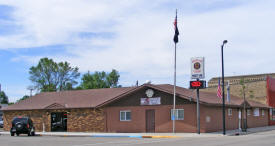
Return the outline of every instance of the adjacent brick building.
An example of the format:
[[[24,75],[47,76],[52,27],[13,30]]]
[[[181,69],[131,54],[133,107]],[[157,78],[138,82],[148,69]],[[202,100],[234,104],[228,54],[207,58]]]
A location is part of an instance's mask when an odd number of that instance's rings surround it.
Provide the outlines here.
[[[275,78],[275,73],[271,73],[267,74],[261,74],[233,76],[228,76],[224,78],[226,86],[228,81],[230,84],[230,94],[234,95],[234,96],[242,98],[241,88],[240,81],[242,78],[245,82],[246,90],[245,89],[246,97],[246,98],[265,104],[267,103],[267,79],[268,77],[272,77]],[[214,94],[217,90],[218,82],[219,78],[221,79],[221,77],[214,77],[215,78],[211,78],[208,82],[208,86],[206,90],[205,88],[204,91],[213,92]],[[227,92],[226,89],[225,92]]]
[[[275,78],[269,77],[267,77],[267,103],[268,106],[273,107],[270,109],[269,120],[269,125],[275,125]]]
[[[171,116],[173,105],[173,86],[166,84],[157,85],[151,84],[146,84],[136,87],[98,89],[40,93],[30,98],[5,108],[4,111],[4,119],[5,123],[11,123],[12,117],[21,116],[28,116],[33,120],[37,131],[53,131],[60,130],[74,132],[172,132],[172,123]],[[245,103],[251,112],[248,116],[248,127],[268,126],[268,106],[252,101],[243,102],[243,100],[232,96],[230,103],[226,102],[226,129],[239,129],[240,123],[239,114],[243,114],[241,110]],[[196,132],[197,123],[196,122],[196,93],[195,91],[179,87],[176,87],[176,132]],[[222,130],[222,101],[215,94],[206,92],[200,92],[201,132],[212,132]],[[9,131],[11,124],[5,124],[3,129]]]
[[[240,80],[244,78],[246,88],[245,90],[246,98],[250,100],[256,101],[269,106],[270,107],[274,107],[269,110],[269,124],[271,125],[275,125],[275,73],[271,73],[267,74],[261,74],[249,75],[233,76],[225,77],[225,83],[229,82],[230,84],[230,94],[235,96],[238,97],[243,98],[243,93],[242,95],[241,90],[242,86],[240,84]],[[203,91],[209,92],[216,93],[219,77],[215,77],[211,79],[210,79],[208,83],[208,87]],[[225,90],[226,95],[227,94],[227,90]]]

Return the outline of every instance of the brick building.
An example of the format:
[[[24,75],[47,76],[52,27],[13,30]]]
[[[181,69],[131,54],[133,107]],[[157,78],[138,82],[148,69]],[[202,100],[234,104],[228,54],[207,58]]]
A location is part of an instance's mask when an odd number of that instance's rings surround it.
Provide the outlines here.
[[[275,78],[275,73],[272,73],[268,74],[261,74],[247,75],[235,76],[231,76],[225,77],[225,83],[229,82],[230,84],[230,94],[234,95],[234,96],[242,98],[242,95],[240,89],[241,89],[240,80],[243,79],[244,79],[246,88],[245,92],[246,94],[246,98],[259,102],[263,103],[261,104],[266,104],[267,102],[267,77],[271,77]],[[206,90],[205,88],[204,91],[212,92],[214,93],[217,91],[218,81],[220,77],[213,77],[215,78],[211,78],[208,82],[208,86]],[[227,92],[226,89],[225,92]]]
[[[275,78],[269,77],[267,77],[267,103],[268,106],[273,107],[270,109],[269,120],[269,125],[275,125]]]
[[[271,125],[275,125],[275,73],[270,73],[268,74],[259,74],[251,75],[233,76],[225,77],[225,83],[229,82],[230,84],[230,94],[240,98],[244,98],[243,97],[241,93],[241,89],[240,80],[244,78],[246,88],[245,91],[246,97],[247,99],[262,103],[268,105],[269,107],[273,107],[273,109],[270,109],[269,116],[270,116],[269,120],[269,124]],[[219,77],[215,77],[211,79],[210,79],[208,83],[208,87],[203,91],[209,92],[216,93]],[[226,95],[227,91],[225,90]]]
[[[12,117],[21,116],[29,116],[34,122],[37,131],[59,131],[82,132],[172,132],[172,126],[171,113],[173,106],[173,86],[166,84],[157,85],[151,84],[145,84],[141,86],[120,88],[96,89],[41,93],[30,98],[19,102],[4,109],[4,119],[5,123],[11,123]],[[242,110],[240,110],[245,103],[249,110],[247,117],[248,121],[248,127],[268,126],[268,106],[252,101],[243,102],[243,100],[232,96],[230,103],[226,102],[226,126],[227,130],[232,129],[238,129],[240,125]],[[196,132],[197,123],[196,122],[196,93],[195,91],[179,87],[176,87],[176,132]],[[206,92],[200,92],[200,110],[201,132],[212,132],[222,130],[222,101],[215,94]],[[3,129],[9,131],[11,124],[5,124]]]

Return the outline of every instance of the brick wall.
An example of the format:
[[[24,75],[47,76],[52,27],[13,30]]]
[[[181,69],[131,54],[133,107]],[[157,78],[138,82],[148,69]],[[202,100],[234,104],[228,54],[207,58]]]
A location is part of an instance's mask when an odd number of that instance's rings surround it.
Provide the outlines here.
[[[110,132],[146,132],[146,110],[153,109],[155,110],[155,132],[172,132],[172,130],[171,109],[173,109],[173,105],[160,105],[156,106],[142,106],[114,107],[110,107],[106,108],[107,118],[107,127],[108,127],[107,131]],[[187,104],[185,105],[177,105],[176,108],[179,109],[184,109],[184,120],[176,120],[176,132],[196,132],[196,108],[195,104]],[[131,111],[131,121],[120,121],[119,115],[121,110],[122,112],[123,110],[127,110]]]
[[[9,131],[11,127],[11,122],[14,117],[21,116],[26,116],[30,117],[33,121],[36,129],[36,131],[43,131],[43,122],[45,127],[45,131],[51,131],[51,113],[54,112],[67,112],[67,131],[72,132],[104,132],[105,130],[105,121],[104,117],[105,115],[104,110],[100,109],[70,109],[68,110],[43,110],[21,111],[4,111],[4,129],[5,131]]]
[[[248,128],[259,127],[268,126],[268,120],[269,122],[268,117],[269,117],[268,114],[269,114],[268,109],[261,109],[260,107],[259,112],[259,116],[254,116],[253,114],[254,108],[250,109],[250,115],[247,116],[247,126]],[[262,111],[264,110],[264,115],[262,115]]]
[[[45,125],[45,130],[48,131],[50,130],[50,118],[49,114],[45,111],[38,110],[35,110],[31,111],[4,111],[4,129],[5,131],[9,131],[11,127],[11,123],[13,118],[19,116],[27,116],[32,118],[30,119],[32,119],[36,129],[36,131],[42,131],[43,129],[43,122]]]
[[[105,130],[105,121],[104,114],[105,114],[103,109],[72,109],[68,115],[68,131],[73,132],[73,131],[82,132],[104,132]]]
[[[211,132],[222,131],[223,129],[222,111],[222,107],[207,106],[201,105],[201,125],[204,125],[206,133],[207,132]],[[229,116],[228,113],[228,108],[225,109],[226,126],[226,130],[233,130],[238,128],[238,109],[236,108],[231,108],[232,110],[232,115]]]

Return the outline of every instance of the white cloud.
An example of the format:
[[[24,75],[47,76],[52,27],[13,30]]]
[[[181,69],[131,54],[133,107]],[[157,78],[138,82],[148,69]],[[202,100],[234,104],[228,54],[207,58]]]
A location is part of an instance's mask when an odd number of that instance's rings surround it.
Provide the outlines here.
[[[69,44],[70,46],[66,48],[64,54],[53,54],[49,56],[54,58],[58,61],[69,61],[72,65],[80,67],[82,72],[98,70],[103,70],[107,71],[113,68],[125,73],[121,78],[121,82],[126,85],[133,84],[138,79],[142,82],[148,79],[154,79],[152,83],[172,83],[174,45],[172,41],[173,34],[174,8],[169,7],[169,3],[177,4],[179,11],[179,19],[180,40],[178,47],[177,60],[178,66],[178,81],[180,85],[186,85],[189,80],[190,67],[189,63],[191,57],[198,56],[206,56],[206,75],[208,80],[211,77],[220,75],[220,45],[224,39],[228,39],[229,41],[225,48],[225,75],[274,72],[274,68],[271,68],[269,64],[272,60],[274,52],[273,47],[273,41],[275,37],[275,23],[274,19],[275,13],[273,1],[244,1],[239,5],[235,5],[218,9],[218,8],[201,11],[194,6],[202,5],[206,7],[214,6],[217,2],[222,3],[226,1],[215,0],[210,2],[198,1],[171,1],[161,0],[151,4],[146,1],[135,1],[129,0],[115,1],[86,1],[82,0],[78,1],[69,0],[59,1],[26,1],[5,2],[17,8],[13,15],[15,19],[16,24],[23,27],[23,33],[5,38],[0,36],[0,48],[17,48],[61,44]],[[108,38],[100,37],[82,38],[77,35],[82,32],[92,32],[96,33],[107,32],[115,34],[114,37]],[[38,60],[38,56],[22,56],[21,58],[29,58],[28,61]],[[190,6],[189,10],[185,5]]]

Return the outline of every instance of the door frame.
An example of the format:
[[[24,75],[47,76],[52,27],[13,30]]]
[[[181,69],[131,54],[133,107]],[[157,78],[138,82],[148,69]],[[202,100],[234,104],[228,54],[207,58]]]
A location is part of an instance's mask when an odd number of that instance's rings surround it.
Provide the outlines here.
[[[145,127],[146,125],[145,129],[147,133],[148,132],[154,133],[155,131],[155,109],[146,109],[145,112]],[[154,115],[150,118],[147,117],[151,116],[150,114]]]

